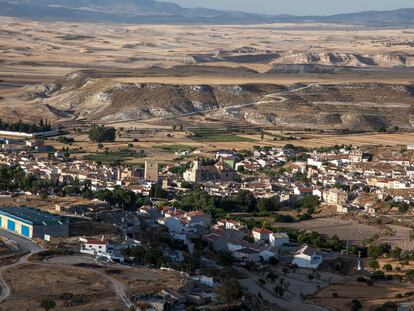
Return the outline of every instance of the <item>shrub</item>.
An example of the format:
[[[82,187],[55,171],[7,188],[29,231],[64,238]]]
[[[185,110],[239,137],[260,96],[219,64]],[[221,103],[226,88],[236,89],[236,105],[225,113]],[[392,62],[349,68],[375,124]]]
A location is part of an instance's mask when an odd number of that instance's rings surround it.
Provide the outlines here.
[[[372,276],[370,276],[372,280],[383,280],[385,279],[385,275],[383,271],[375,271],[370,275]]]
[[[379,268],[379,264],[377,260],[374,258],[372,258],[370,259],[368,264],[371,269],[375,270]]]
[[[374,310],[376,311],[397,311],[398,309],[398,305],[394,302],[386,302],[386,303],[379,307]]]
[[[411,281],[414,280],[414,270],[410,269],[412,270],[409,270],[407,271],[405,276],[406,276],[407,279]]]
[[[362,310],[362,304],[358,299],[354,299],[353,301],[352,299],[351,306],[351,311],[357,311]]]
[[[386,264],[383,266],[383,270],[388,271],[392,271],[393,269],[391,264]]]

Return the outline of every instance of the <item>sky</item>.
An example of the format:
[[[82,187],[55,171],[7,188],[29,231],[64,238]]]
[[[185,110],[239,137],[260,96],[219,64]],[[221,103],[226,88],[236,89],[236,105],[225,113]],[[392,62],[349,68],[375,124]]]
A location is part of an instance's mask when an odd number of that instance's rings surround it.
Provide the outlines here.
[[[255,13],[278,14],[309,15],[326,15],[340,13],[358,12],[368,10],[390,10],[402,8],[414,7],[414,0],[328,0],[165,0],[163,1],[176,3],[186,7],[203,7],[217,9],[245,11]]]

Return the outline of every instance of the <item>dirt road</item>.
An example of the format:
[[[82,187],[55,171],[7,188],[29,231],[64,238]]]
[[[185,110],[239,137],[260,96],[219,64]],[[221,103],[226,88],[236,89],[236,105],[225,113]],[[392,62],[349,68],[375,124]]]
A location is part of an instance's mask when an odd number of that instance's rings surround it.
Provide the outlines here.
[[[19,236],[13,234],[7,231],[0,229],[0,236],[14,242],[20,251],[29,252],[25,256],[21,257],[18,261],[12,264],[0,267],[0,303],[6,299],[10,294],[10,288],[3,278],[3,273],[7,271],[8,269],[27,263],[27,260],[31,255],[41,251],[43,249],[38,244],[32,241]]]
[[[0,303],[4,301],[11,293],[9,285],[5,281],[2,275],[8,270],[17,266],[26,264],[29,257],[34,254],[42,251],[42,247],[33,241],[14,234],[4,230],[0,230],[0,236],[1,236],[9,240],[14,241],[20,250],[27,252],[29,253],[22,257],[17,262],[12,264],[0,267]],[[119,281],[100,271],[93,269],[77,267],[72,267],[68,265],[61,264],[45,263],[35,263],[31,262],[31,264],[39,265],[48,267],[52,266],[92,271],[111,283],[113,289],[123,302],[128,311],[133,305],[131,301],[128,297],[126,293],[126,286]]]
[[[286,91],[268,94],[264,96],[258,101],[250,103],[221,107],[216,109],[212,109],[202,110],[186,113],[179,114],[175,114],[170,116],[166,116],[146,119],[128,119],[120,121],[108,122],[107,125],[113,125],[128,122],[138,121],[153,122],[181,117],[203,114],[208,113],[212,113],[224,110],[239,109],[247,107],[255,106],[267,103],[278,102],[282,102],[288,100],[281,95],[293,93],[316,86],[318,84],[308,84],[308,85],[294,89]]]

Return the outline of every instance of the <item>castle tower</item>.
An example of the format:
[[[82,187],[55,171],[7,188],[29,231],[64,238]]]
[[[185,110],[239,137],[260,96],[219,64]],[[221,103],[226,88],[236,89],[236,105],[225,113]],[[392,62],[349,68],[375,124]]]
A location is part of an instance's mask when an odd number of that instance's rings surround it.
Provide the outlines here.
[[[158,162],[156,161],[145,161],[145,172],[144,176],[145,180],[154,182],[158,182],[159,178],[159,171]]]

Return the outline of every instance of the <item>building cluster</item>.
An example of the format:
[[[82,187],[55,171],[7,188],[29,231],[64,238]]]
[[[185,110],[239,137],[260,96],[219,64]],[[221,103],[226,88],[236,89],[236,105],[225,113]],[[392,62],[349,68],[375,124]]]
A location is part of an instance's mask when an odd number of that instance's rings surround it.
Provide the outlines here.
[[[152,185],[159,180],[158,165],[157,161],[145,161],[145,168],[137,167],[114,167],[105,165],[101,165],[91,161],[76,159],[68,159],[60,156],[60,152],[56,152],[53,157],[46,157],[30,152],[23,151],[18,153],[14,152],[6,152],[0,153],[0,165],[15,166],[19,166],[27,173],[42,179],[46,179],[62,185],[69,185],[77,182],[90,181],[90,189],[93,191],[106,190],[104,189],[112,190],[117,186],[123,186],[137,193],[148,195]]]
[[[413,203],[414,185],[414,163],[406,153],[395,157],[378,156],[353,148],[336,148],[310,152],[284,147],[257,148],[251,153],[243,156],[234,151],[218,151],[213,159],[196,159],[182,171],[166,167],[160,175],[157,161],[147,161],[144,167],[112,166],[100,165],[91,161],[68,158],[57,152],[53,156],[43,157],[37,151],[43,144],[36,141],[22,143],[18,141],[2,140],[3,151],[0,155],[0,165],[19,166],[27,173],[65,185],[88,180],[92,191],[113,190],[117,185],[148,197],[154,184],[162,185],[172,200],[177,193],[189,191],[194,184],[214,196],[229,196],[247,190],[257,198],[272,198],[272,202],[287,206],[298,203],[310,196],[325,205],[335,207],[338,213],[361,212],[376,213],[371,204],[360,204],[356,199],[366,192],[375,193],[378,199],[390,198],[395,201]],[[278,259],[285,246],[290,244],[286,233],[257,228],[250,231],[242,224],[233,220],[222,219],[213,223],[212,217],[201,211],[185,211],[173,208],[170,199],[151,198],[152,205],[143,205],[135,215],[143,218],[152,226],[165,226],[173,240],[179,240],[187,247],[190,253],[195,249],[194,240],[198,239],[208,244],[216,251],[228,251],[240,262],[266,262],[273,258]],[[0,226],[28,237],[49,235],[45,228],[54,235],[52,226],[57,220],[37,212],[26,210],[20,215],[13,214],[9,211],[1,211]],[[123,246],[116,246],[104,240],[84,240],[81,251],[121,262],[119,251]],[[301,267],[316,268],[322,261],[322,256],[309,246],[303,246],[289,251],[292,256],[292,263]],[[65,211],[84,215],[97,212],[95,206],[65,208]],[[66,221],[58,226],[65,236]],[[123,215],[120,226],[125,225],[123,233],[128,234]],[[107,202],[98,202],[100,207]]]
[[[275,232],[262,228],[255,228],[251,230],[241,223],[235,220],[223,219],[213,222],[211,216],[201,211],[196,211],[186,212],[169,206],[165,206],[161,208],[156,205],[148,205],[140,208],[138,212],[149,224],[155,225],[161,225],[166,227],[172,239],[182,241],[187,246],[190,253],[194,252],[194,239],[200,239],[218,253],[223,251],[228,252],[240,263],[264,263],[279,259],[280,252],[284,252],[292,258],[292,263],[304,268],[316,268],[322,263],[322,255],[318,254],[315,249],[313,254],[308,254],[313,248],[308,247],[305,252],[300,246],[289,246],[290,242],[289,235],[285,232]],[[308,257],[304,257],[306,253]]]

